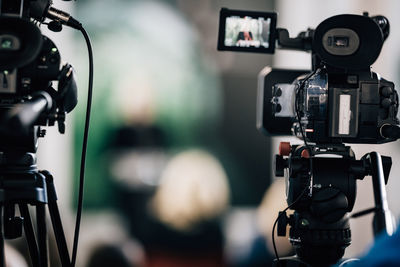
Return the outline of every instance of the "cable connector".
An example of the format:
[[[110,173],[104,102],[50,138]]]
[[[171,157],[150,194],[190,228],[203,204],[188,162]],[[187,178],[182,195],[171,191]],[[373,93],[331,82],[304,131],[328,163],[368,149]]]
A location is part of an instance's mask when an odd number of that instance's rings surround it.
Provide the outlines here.
[[[82,28],[82,24],[71,16],[71,15],[63,11],[50,6],[47,11],[46,17],[50,18],[50,19],[58,21],[62,23],[75,29],[79,30]]]

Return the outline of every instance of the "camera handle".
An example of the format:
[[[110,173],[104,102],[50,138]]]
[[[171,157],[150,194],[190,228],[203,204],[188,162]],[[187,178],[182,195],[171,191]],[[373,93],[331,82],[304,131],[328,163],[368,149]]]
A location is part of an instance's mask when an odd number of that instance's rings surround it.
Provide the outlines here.
[[[291,49],[303,51],[311,51],[312,49],[312,38],[314,33],[314,29],[309,29],[306,31],[300,32],[297,37],[293,38],[289,38],[289,33],[287,29],[279,28],[276,29],[277,33],[277,40],[280,47],[280,48],[287,49]]]
[[[43,112],[48,112],[52,109],[53,105],[53,101],[51,96],[47,92],[43,91],[39,91],[34,94],[32,98],[22,103],[17,104],[7,112],[2,118],[0,122],[1,128],[0,130],[10,135],[14,135],[16,133],[20,133],[27,134],[31,126],[33,125]]]
[[[375,208],[373,209],[375,213],[373,221],[373,227],[375,236],[383,232],[390,236],[394,233],[395,227],[393,220],[393,217],[390,211],[388,206],[386,190],[385,185],[388,179],[384,178],[389,175],[391,164],[391,158],[382,156],[376,152],[371,152],[363,156],[364,161],[367,163],[368,174],[372,176],[373,189],[374,193]]]

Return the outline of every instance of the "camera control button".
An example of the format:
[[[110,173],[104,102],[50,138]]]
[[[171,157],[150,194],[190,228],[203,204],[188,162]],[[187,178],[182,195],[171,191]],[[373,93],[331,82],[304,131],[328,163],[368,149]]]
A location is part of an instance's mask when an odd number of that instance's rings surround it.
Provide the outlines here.
[[[381,95],[385,97],[390,97],[390,96],[393,92],[392,88],[388,86],[385,86],[381,88]]]
[[[391,106],[392,102],[390,98],[384,98],[381,103],[382,107],[387,108],[389,108]]]

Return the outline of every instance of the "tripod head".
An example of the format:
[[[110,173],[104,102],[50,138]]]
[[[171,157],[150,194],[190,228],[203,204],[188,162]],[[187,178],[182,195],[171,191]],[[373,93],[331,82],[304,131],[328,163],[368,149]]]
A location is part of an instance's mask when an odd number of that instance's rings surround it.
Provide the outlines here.
[[[376,154],[369,153],[357,161],[351,148],[342,144],[338,145],[311,145],[307,146],[297,145],[290,146],[288,142],[281,142],[279,153],[276,157],[276,176],[284,177],[284,170],[288,169],[287,182],[287,202],[290,208],[295,212],[287,218],[286,211],[280,212],[278,219],[278,236],[286,236],[286,226],[290,224],[290,241],[294,247],[299,259],[313,266],[329,266],[336,263],[344,254],[345,248],[351,244],[351,234],[348,215],[353,209],[356,197],[356,179],[362,179],[369,174],[373,176],[375,195],[387,182],[392,162],[390,157],[379,156],[380,164],[370,159]],[[382,218],[378,214],[375,218],[375,233],[379,233],[385,230],[389,233],[394,229],[390,221],[379,222]],[[376,206],[378,210],[384,206],[376,196]],[[379,174],[375,171],[378,165],[382,167]]]

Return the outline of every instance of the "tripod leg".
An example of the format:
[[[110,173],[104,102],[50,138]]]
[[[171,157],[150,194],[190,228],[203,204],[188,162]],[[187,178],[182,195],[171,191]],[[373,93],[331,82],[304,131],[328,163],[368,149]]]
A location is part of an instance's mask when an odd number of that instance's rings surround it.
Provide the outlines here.
[[[30,256],[32,263],[33,267],[40,267],[40,262],[39,253],[35,237],[33,226],[28,208],[27,204],[19,204],[20,213],[24,219],[24,228],[25,234],[29,249]]]
[[[3,225],[3,206],[0,205],[0,258],[0,267],[5,267],[5,255],[4,242]]]
[[[45,208],[45,204],[39,203],[41,204],[37,204],[36,210],[37,224],[37,232],[39,252],[41,264],[42,267],[47,267],[48,265],[48,254],[47,237],[46,216]]]
[[[49,172],[45,171],[40,171],[46,178],[46,182],[48,197],[48,206],[54,232],[57,244],[59,254],[62,266],[63,267],[70,267],[71,263],[67,245],[63,229],[59,211],[57,204],[57,197],[52,176]]]

